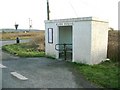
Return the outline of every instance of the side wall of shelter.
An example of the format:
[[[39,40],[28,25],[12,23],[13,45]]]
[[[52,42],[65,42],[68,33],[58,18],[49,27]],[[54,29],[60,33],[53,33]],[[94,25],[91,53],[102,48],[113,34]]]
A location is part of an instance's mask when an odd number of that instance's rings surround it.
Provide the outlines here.
[[[90,57],[91,59],[91,21],[82,21],[78,22],[75,22],[73,26],[73,62],[83,63],[90,64],[91,62]]]
[[[92,33],[92,38],[91,42],[92,44],[91,49],[91,53],[92,55],[91,56],[92,64],[96,64],[100,63],[100,62],[105,60],[107,56],[107,52],[108,38],[108,23],[107,22],[93,21],[92,22],[92,27],[91,31],[92,29],[91,35]]]

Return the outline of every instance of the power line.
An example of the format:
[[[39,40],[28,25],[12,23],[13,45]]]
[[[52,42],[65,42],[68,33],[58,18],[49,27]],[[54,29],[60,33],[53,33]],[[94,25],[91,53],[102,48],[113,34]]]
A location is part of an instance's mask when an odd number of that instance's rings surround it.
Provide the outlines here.
[[[77,18],[78,16],[78,15],[75,9],[71,3],[70,0],[68,0],[69,3],[74,12],[74,13],[76,16]]]
[[[98,7],[91,6],[89,3],[88,3],[85,1],[81,0],[80,2],[85,6],[90,9],[92,10],[90,11],[96,10],[94,9]],[[78,14],[71,2],[70,1],[72,0],[68,0],[68,2],[73,10],[75,15],[78,17]]]

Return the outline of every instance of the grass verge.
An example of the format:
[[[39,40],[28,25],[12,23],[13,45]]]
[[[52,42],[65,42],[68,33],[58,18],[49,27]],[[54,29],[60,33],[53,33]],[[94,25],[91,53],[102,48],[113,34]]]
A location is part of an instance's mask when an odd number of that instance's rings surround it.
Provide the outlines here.
[[[45,56],[45,52],[43,51],[40,52],[36,50],[36,49],[32,47],[27,43],[20,43],[22,44],[18,44],[6,45],[2,47],[2,50],[6,51],[17,56],[24,57],[41,57]]]
[[[120,68],[120,64],[116,62],[108,61],[104,62],[100,63],[102,64],[94,65],[88,65],[82,64],[72,63],[72,66],[73,64],[75,70],[82,74],[83,74],[84,77],[88,80],[94,83],[99,86],[106,88],[119,88],[120,90],[120,82],[119,84],[120,77],[120,73],[118,69]]]

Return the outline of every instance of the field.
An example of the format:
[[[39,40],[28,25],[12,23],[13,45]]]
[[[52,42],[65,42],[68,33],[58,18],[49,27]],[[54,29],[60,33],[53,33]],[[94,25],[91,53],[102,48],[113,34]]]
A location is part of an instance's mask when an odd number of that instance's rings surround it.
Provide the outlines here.
[[[20,33],[16,32],[12,32],[10,33],[6,32],[0,33],[0,39],[5,40],[6,40],[9,39],[7,40],[12,39],[16,39],[16,37],[19,37],[21,39],[33,38],[37,36],[43,36],[44,35],[44,31],[40,30],[42,31],[36,32],[18,32]]]

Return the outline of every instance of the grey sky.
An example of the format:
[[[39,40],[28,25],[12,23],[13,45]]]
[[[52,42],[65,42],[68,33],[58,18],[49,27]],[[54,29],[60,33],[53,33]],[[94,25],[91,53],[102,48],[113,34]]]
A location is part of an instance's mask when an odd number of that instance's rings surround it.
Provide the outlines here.
[[[118,27],[118,1],[120,0],[49,0],[50,6],[50,18],[53,19],[73,18],[80,17],[84,17],[93,16],[98,17],[103,19],[107,19],[109,22],[109,26],[114,28],[117,29]],[[29,18],[31,18],[34,30],[35,29],[44,29],[44,20],[46,20],[46,1],[48,0],[0,0],[0,28],[14,28],[14,26],[15,22],[19,24],[19,27],[17,28],[23,28],[28,29],[29,27]]]

